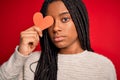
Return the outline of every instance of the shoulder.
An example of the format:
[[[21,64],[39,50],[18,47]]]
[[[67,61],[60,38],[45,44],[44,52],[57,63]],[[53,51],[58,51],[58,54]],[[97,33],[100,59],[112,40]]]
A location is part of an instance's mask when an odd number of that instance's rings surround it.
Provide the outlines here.
[[[88,59],[92,61],[90,62],[94,62],[92,64],[94,65],[100,70],[107,74],[114,74],[115,75],[116,74],[115,67],[112,61],[107,57],[101,54],[94,52],[88,51],[88,55],[89,54],[87,58],[90,58]]]
[[[87,51],[88,53],[88,58],[91,58],[91,60],[96,60],[94,61],[99,62],[100,65],[100,63],[103,64],[109,65],[107,64],[112,65],[113,65],[112,61],[106,56],[103,55],[95,52]]]
[[[116,72],[115,67],[112,61],[107,57],[101,54],[94,52],[92,52],[88,51],[89,55],[87,56],[91,57],[93,58],[91,58],[93,62],[94,60],[96,67],[103,73],[100,73],[104,75],[102,76],[108,76],[109,78],[109,80],[112,80],[110,79],[115,80],[116,80]]]

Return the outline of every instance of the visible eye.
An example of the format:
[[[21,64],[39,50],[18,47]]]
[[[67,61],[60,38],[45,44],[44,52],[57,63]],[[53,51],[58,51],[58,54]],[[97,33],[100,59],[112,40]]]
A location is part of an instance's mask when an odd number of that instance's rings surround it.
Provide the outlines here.
[[[65,17],[60,20],[64,23],[65,23],[69,21],[71,19],[67,17]]]

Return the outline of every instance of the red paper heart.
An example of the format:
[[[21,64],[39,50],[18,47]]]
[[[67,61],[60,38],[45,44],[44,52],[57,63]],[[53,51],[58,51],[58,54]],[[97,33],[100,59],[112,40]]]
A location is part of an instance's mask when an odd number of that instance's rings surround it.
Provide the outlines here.
[[[33,21],[35,25],[35,26],[40,27],[41,30],[43,30],[49,27],[53,24],[54,20],[53,20],[52,16],[46,16],[44,19],[42,13],[38,12],[36,12],[33,17]]]

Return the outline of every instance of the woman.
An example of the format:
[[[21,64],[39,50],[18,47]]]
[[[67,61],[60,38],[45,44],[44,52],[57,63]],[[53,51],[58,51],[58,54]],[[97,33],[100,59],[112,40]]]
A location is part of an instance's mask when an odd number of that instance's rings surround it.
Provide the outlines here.
[[[0,69],[0,79],[5,80],[116,80],[116,75],[115,71],[114,66],[110,60],[103,56],[92,52],[93,51],[91,48],[89,38],[89,25],[87,12],[85,7],[82,1],[80,0],[46,0],[43,4],[41,11],[44,16],[49,15],[53,17],[54,19],[54,23],[52,26],[45,30],[41,31],[38,27],[34,26],[22,32],[21,33],[21,38],[20,45],[16,47],[15,51],[9,60],[9,61],[3,64]],[[33,52],[39,42],[40,39],[41,48],[41,52]],[[41,36],[41,38],[38,37]]]

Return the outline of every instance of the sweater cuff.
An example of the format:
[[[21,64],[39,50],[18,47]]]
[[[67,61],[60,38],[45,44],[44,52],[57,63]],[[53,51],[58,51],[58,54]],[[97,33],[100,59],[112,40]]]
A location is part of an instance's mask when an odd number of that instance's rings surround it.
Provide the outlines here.
[[[21,54],[18,50],[19,46],[16,46],[15,51],[13,55],[14,55],[14,59],[18,61],[15,61],[15,62],[24,63],[29,56],[30,56],[32,55],[25,56]],[[18,64],[19,63],[17,63],[17,64]]]
[[[18,51],[19,47],[20,46],[16,46],[15,50],[15,54],[16,52],[19,56],[24,57],[29,57],[30,55],[27,56],[23,55]]]

